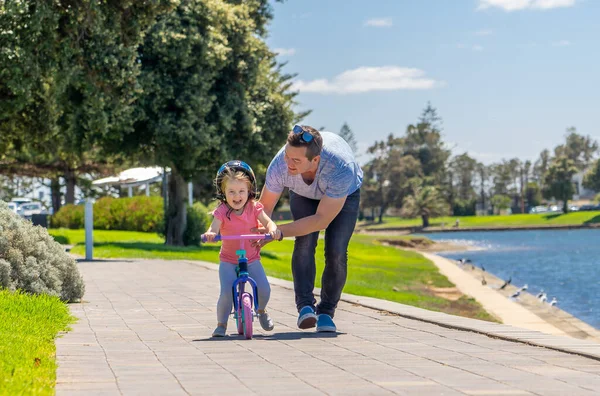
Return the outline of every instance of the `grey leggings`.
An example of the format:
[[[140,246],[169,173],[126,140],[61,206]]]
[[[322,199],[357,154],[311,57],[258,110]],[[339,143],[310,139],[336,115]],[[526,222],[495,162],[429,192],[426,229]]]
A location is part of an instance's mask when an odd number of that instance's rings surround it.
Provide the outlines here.
[[[218,323],[227,324],[228,318],[232,310],[233,302],[232,288],[233,282],[237,279],[236,270],[237,264],[233,264],[226,262],[220,262],[219,269],[219,274],[221,290],[217,305],[217,317]],[[257,260],[252,262],[248,263],[248,272],[250,277],[255,280],[258,290],[258,296],[259,306],[255,307],[256,310],[265,308],[270,298],[270,286],[260,260]],[[252,288],[249,282],[245,286],[245,290],[252,293]]]

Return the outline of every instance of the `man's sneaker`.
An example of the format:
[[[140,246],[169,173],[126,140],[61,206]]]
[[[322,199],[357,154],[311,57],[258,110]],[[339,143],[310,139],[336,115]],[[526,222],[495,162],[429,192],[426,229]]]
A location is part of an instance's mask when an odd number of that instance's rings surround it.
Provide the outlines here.
[[[317,326],[316,331],[319,332],[336,332],[336,327],[330,315],[326,314],[319,314],[316,326]]]
[[[212,335],[212,337],[225,337],[226,335],[226,328],[222,326],[217,326],[213,332]]]
[[[274,326],[273,322],[268,313],[266,312],[262,312],[264,313],[258,313],[258,316],[261,327],[266,331],[270,331],[273,330]]]
[[[317,316],[314,311],[314,309],[310,306],[305,306],[300,310],[298,319],[297,324],[300,329],[306,329],[310,328],[315,327],[317,320]]]

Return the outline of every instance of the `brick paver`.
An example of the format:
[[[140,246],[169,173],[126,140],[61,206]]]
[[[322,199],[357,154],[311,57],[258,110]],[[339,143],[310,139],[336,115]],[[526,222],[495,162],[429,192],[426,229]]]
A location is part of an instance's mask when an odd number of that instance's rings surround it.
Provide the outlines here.
[[[216,321],[216,300],[219,290],[217,267],[180,261],[133,260],[84,262],[79,265],[86,282],[86,294],[82,303],[69,306],[79,320],[69,332],[57,340],[57,395],[203,395],[243,393],[248,394],[314,394],[489,395],[600,395],[600,361],[594,359],[438,325],[347,302],[341,302],[335,318],[340,332],[333,335],[297,330],[293,292],[282,282],[273,282],[270,310],[276,326],[273,332],[265,333],[255,321],[256,338],[247,341],[233,334],[234,325],[230,319],[229,336],[223,339],[209,338]],[[471,323],[493,333],[497,328],[507,338],[520,333],[516,328],[445,315],[434,317],[466,327]],[[564,337],[544,336],[543,340],[559,346],[565,343]],[[413,317],[422,314],[427,319],[430,312],[406,307]],[[389,303],[368,299],[368,304],[385,310]],[[535,332],[525,331],[528,337],[535,338]],[[597,345],[589,344],[592,352]]]

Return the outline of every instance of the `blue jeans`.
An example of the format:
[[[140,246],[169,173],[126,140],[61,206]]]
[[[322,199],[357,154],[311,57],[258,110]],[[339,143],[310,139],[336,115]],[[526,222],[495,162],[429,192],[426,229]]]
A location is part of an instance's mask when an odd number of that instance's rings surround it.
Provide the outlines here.
[[[349,242],[355,227],[359,211],[360,189],[348,196],[342,209],[325,230],[325,265],[321,282],[321,302],[317,305],[313,293],[316,274],[315,253],[320,232],[315,232],[308,235],[296,237],[292,259],[292,270],[294,281],[294,287],[297,309],[299,310],[305,306],[311,306],[315,309],[317,314],[327,314],[333,317],[347,278],[347,251]],[[294,221],[315,214],[320,201],[303,197],[290,191],[290,207]]]

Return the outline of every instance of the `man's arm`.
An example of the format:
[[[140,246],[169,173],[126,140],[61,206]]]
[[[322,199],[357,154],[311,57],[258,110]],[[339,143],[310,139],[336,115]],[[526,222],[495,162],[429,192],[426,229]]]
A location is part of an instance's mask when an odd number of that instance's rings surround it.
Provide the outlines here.
[[[264,211],[270,219],[274,209],[282,193],[276,193],[269,190],[264,186],[259,201],[264,207]]]
[[[285,237],[301,236],[325,229],[338,214],[343,207],[347,197],[335,198],[324,196],[320,201],[315,214],[286,224],[281,225],[278,227],[282,232]]]

